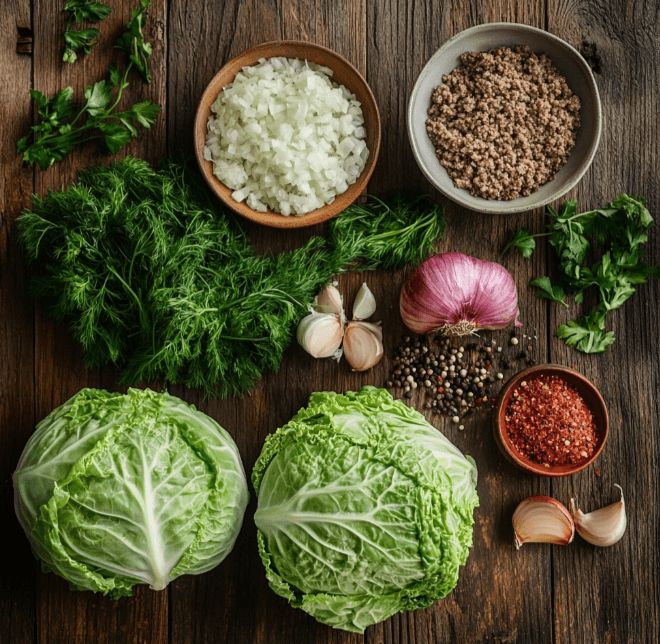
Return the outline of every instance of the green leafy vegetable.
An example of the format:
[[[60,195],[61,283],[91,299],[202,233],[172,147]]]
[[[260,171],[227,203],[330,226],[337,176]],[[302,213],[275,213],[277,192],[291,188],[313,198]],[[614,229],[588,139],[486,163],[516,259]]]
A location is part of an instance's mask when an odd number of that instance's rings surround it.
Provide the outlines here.
[[[547,276],[530,281],[530,286],[537,286],[538,288],[536,296],[540,298],[546,298],[559,303],[566,307],[569,305],[564,302],[564,292],[561,286],[555,285],[554,287]]]
[[[206,393],[224,397],[241,394],[256,383],[266,370],[277,370],[297,324],[307,313],[315,295],[336,275],[355,267],[370,269],[382,265],[392,266],[417,260],[434,249],[431,240],[442,236],[445,224],[442,208],[425,196],[410,203],[403,199],[352,206],[330,223],[328,239],[313,237],[301,249],[275,256],[259,256],[233,219],[182,164],[167,161],[159,172],[130,157],[107,166],[92,167],[81,173],[78,183],[61,192],[33,198],[33,212],[26,211],[19,219],[20,241],[29,260],[41,263],[44,271],[32,280],[30,292],[41,300],[58,320],[70,316],[72,334],[83,346],[86,366],[97,366],[112,362],[120,368],[120,382],[131,384],[157,379],[203,388]]]
[[[459,567],[466,562],[472,542],[473,510],[478,504],[475,464],[424,419],[422,415],[393,398],[386,390],[366,386],[359,392],[342,395],[328,392],[312,394],[307,408],[300,411],[292,420],[268,438],[253,469],[252,481],[258,496],[258,508],[255,515],[260,553],[271,589],[325,624],[358,633],[398,612],[427,607],[448,594],[458,582]]]
[[[147,83],[151,83],[151,78],[148,67],[148,59],[152,53],[152,48],[151,44],[145,41],[142,31],[144,27],[145,19],[145,10],[150,6],[150,0],[140,0],[140,4],[132,13],[131,20],[127,23],[126,30],[117,41],[116,48],[125,52],[129,57],[130,61],[142,75]]]
[[[542,235],[532,235],[529,230],[522,228],[516,232],[514,236],[505,246],[502,250],[502,254],[506,253],[511,247],[516,247],[524,258],[529,258],[531,257],[536,246],[534,238]]]
[[[85,388],[40,422],[24,450],[14,474],[15,506],[19,519],[44,570],[64,577],[73,589],[98,591],[116,598],[132,594],[133,585],[146,583],[158,591],[180,575],[203,573],[218,565],[230,552],[238,534],[248,500],[247,482],[237,447],[229,435],[214,420],[176,397],[147,390],[130,389],[126,395]]]
[[[71,29],[73,24],[79,24],[85,21],[96,23],[106,18],[113,11],[110,7],[103,3],[87,0],[67,0],[64,10],[70,13],[64,34],[66,47],[63,56],[65,62],[74,63],[78,57],[77,52],[82,49],[86,55],[90,53],[92,48],[99,43],[95,40],[99,31],[96,27],[78,30]]]
[[[36,90],[29,90],[41,121],[31,127],[31,132],[16,143],[17,154],[23,154],[23,160],[31,164],[37,163],[44,171],[57,161],[61,160],[79,144],[96,139],[102,139],[104,152],[114,155],[134,137],[138,136],[138,125],[150,130],[162,108],[146,100],[136,104],[121,113],[115,111],[124,91],[129,85],[127,78],[132,66],[136,67],[149,83],[150,77],[146,63],[152,48],[144,40],[141,33],[144,19],[144,11],[149,5],[149,0],[141,0],[140,7],[133,12],[133,19],[127,25],[132,34],[135,29],[131,24],[139,22],[139,36],[130,36],[128,42],[140,55],[134,60],[133,53],[129,57],[129,63],[123,75],[114,63],[109,66],[108,78],[86,87],[84,91],[85,102],[80,111],[74,103],[72,86],[61,90],[50,100],[42,93]],[[88,7],[89,3],[81,2],[80,11]],[[98,30],[84,30],[73,34]],[[84,123],[78,123],[85,116]]]
[[[565,294],[575,294],[576,303],[583,302],[585,290],[593,286],[599,288],[600,302],[589,314],[559,327],[557,335],[568,344],[586,353],[604,352],[615,341],[614,334],[606,331],[605,320],[608,313],[622,305],[635,291],[635,286],[660,277],[660,266],[650,266],[642,260],[647,253],[641,246],[648,242],[647,230],[655,224],[646,206],[644,198],[620,193],[613,202],[604,208],[578,213],[576,200],[565,201],[561,215],[548,205],[547,209],[552,221],[545,226],[548,232],[541,235],[532,235],[525,229],[519,230],[503,251],[515,246],[526,257],[530,257],[534,247],[534,237],[547,235],[559,259],[558,283],[554,286],[547,277],[532,280],[530,284],[538,287],[537,297],[544,297],[568,306],[563,300]],[[592,267],[585,265],[591,246],[590,239],[594,239],[605,251]]]

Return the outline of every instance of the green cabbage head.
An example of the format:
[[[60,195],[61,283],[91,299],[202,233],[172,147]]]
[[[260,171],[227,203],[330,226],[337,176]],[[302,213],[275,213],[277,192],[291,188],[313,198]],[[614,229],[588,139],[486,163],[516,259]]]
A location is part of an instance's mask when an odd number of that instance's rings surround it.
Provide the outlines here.
[[[227,432],[209,417],[178,398],[148,390],[130,389],[126,395],[93,389],[84,389],[41,421],[26,446],[14,474],[16,513],[44,570],[64,577],[73,589],[98,591],[115,598],[131,594],[134,584],[146,583],[159,591],[179,575],[203,573],[218,565],[230,552],[238,534],[248,500],[247,483],[237,447]]]
[[[359,393],[312,393],[308,407],[268,438],[253,471],[252,480],[258,495],[258,508],[255,516],[260,554],[272,589],[326,625],[357,632],[398,612],[427,607],[450,592],[457,584],[459,567],[465,563],[472,540],[473,511],[478,502],[475,465],[418,413],[382,389],[364,387]]]

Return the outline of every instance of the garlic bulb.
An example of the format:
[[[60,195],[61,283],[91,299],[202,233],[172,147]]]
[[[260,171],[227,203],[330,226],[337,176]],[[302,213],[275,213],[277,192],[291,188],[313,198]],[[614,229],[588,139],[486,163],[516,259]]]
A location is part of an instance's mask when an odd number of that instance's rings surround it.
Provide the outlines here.
[[[333,357],[339,360],[342,354],[341,349],[343,334],[343,323],[338,315],[331,313],[321,313],[314,311],[304,318],[300,323],[297,330],[297,340],[302,347],[315,358]]]
[[[505,268],[496,263],[481,260],[459,253],[453,252],[432,256],[418,267],[402,288],[400,302],[400,311],[404,322],[411,331],[419,334],[440,331],[447,335],[458,336],[471,334],[480,329],[500,329],[514,322],[516,326],[521,326],[517,320],[518,312],[516,287],[512,277]]]
[[[332,285],[328,285],[317,295],[315,307],[316,311],[323,313],[331,313],[337,316],[342,320],[344,319],[343,302],[342,298],[337,288]]]
[[[596,546],[604,547],[613,545],[621,539],[626,530],[627,522],[624,499],[621,486],[616,485],[622,493],[619,501],[587,514],[576,508],[575,500],[571,497],[570,506],[571,512],[579,535],[588,542]]]
[[[383,355],[382,335],[382,331],[379,325],[360,321],[353,321],[348,324],[344,336],[344,354],[351,367],[356,371],[364,371],[369,369],[379,362]]]
[[[574,521],[565,506],[550,496],[539,495],[525,499],[518,506],[513,514],[514,542],[517,550],[524,542],[550,543],[564,545],[571,543],[574,537],[575,529]]]
[[[376,302],[373,294],[365,282],[357,293],[353,306],[353,320],[365,320],[372,316],[376,310]]]

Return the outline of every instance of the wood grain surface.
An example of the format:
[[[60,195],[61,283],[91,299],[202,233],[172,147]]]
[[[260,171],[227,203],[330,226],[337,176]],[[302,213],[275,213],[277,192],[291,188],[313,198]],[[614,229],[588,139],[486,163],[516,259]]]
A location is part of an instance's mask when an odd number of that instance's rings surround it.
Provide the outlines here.
[[[13,512],[12,471],[35,424],[85,385],[118,390],[112,368],[87,370],[65,324],[56,324],[25,295],[29,274],[17,245],[15,220],[33,192],[43,194],[75,179],[77,169],[103,160],[92,143],[45,172],[25,166],[14,154],[14,144],[34,119],[27,91],[33,86],[50,95],[70,83],[79,97],[85,85],[101,78],[116,55],[112,48],[137,1],[107,0],[114,13],[100,25],[100,45],[73,66],[61,62],[64,0],[2,0],[0,7],[0,146],[0,419],[1,511],[5,560],[0,571],[0,644],[144,643],[155,644],[297,644],[566,643],[651,643],[660,641],[660,437],[659,283],[647,285],[607,320],[618,341],[605,355],[586,356],[567,347],[553,335],[559,324],[580,314],[580,304],[565,310],[535,296],[527,281],[551,273],[553,261],[542,242],[531,261],[498,253],[505,241],[521,225],[540,233],[544,223],[541,211],[503,217],[471,213],[445,201],[449,231],[438,249],[459,251],[505,264],[518,283],[524,334],[531,335],[535,359],[573,366],[595,383],[608,403],[612,423],[609,441],[595,465],[573,476],[552,481],[527,475],[510,466],[495,448],[486,410],[470,417],[463,432],[435,416],[431,421],[478,463],[480,505],[475,514],[474,547],[454,592],[429,609],[396,616],[360,635],[331,630],[270,591],[256,549],[253,497],[233,553],[216,569],[203,575],[178,579],[161,593],[140,587],[133,598],[114,601],[91,593],[71,592],[59,576],[41,574]],[[400,189],[430,190],[409,148],[405,125],[406,102],[416,78],[430,55],[455,33],[482,22],[516,21],[547,29],[584,51],[595,71],[606,120],[601,145],[591,168],[572,194],[585,209],[602,205],[622,191],[646,196],[653,216],[659,217],[660,77],[660,2],[599,0],[445,0],[153,0],[147,20],[147,36],[154,46],[150,86],[135,78],[122,101],[127,105],[146,97],[164,106],[157,125],[123,150],[156,163],[164,154],[193,153],[193,121],[199,98],[212,76],[232,57],[255,44],[276,39],[302,39],[330,47],[352,62],[368,80],[380,108],[383,134],[381,154],[368,191],[381,196]],[[407,271],[342,275],[339,288],[349,303],[364,280],[374,292],[385,331],[385,359],[369,373],[352,373],[345,362],[313,361],[297,346],[290,347],[278,374],[268,374],[256,389],[241,399],[205,401],[198,391],[175,386],[170,390],[219,421],[235,439],[249,473],[266,437],[303,406],[312,390],[354,390],[365,384],[384,385],[394,349],[404,329],[398,313],[398,294]],[[571,547],[525,545],[518,553],[513,548],[510,518],[518,502],[531,494],[551,494],[566,504],[573,495],[587,511],[616,500],[615,482],[623,486],[630,524],[624,539],[612,548],[597,549],[578,539]],[[324,227],[282,232],[247,223],[244,227],[258,248],[275,252],[298,247]],[[650,262],[660,263],[660,232],[651,230]],[[482,334],[506,347],[508,331]]]

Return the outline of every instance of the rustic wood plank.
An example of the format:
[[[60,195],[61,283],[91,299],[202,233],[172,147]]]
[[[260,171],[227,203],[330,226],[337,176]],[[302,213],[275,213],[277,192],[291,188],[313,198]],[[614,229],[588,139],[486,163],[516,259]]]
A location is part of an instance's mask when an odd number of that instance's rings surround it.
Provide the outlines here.
[[[455,591],[430,609],[392,618],[361,637],[326,628],[269,590],[255,546],[252,498],[235,550],[214,572],[175,581],[167,594],[140,588],[134,598],[113,602],[94,594],[71,592],[57,576],[6,571],[0,583],[0,642],[258,642],[507,642],[655,641],[660,620],[658,476],[660,453],[655,423],[660,411],[657,315],[660,284],[645,286],[608,321],[618,341],[604,356],[582,356],[553,337],[556,327],[579,311],[574,305],[567,313],[534,298],[527,280],[545,273],[552,262],[541,243],[532,262],[498,254],[503,242],[521,225],[538,233],[544,224],[540,212],[501,218],[466,212],[445,201],[449,226],[440,250],[458,250],[505,264],[518,283],[524,334],[535,330],[534,356],[576,366],[600,387],[612,412],[612,436],[597,466],[564,481],[550,482],[518,473],[494,451],[488,416],[481,412],[460,432],[436,417],[431,420],[479,464],[481,506],[476,512],[475,545]],[[648,0],[620,7],[609,0],[529,0],[525,2],[346,0],[227,1],[215,4],[176,0],[154,0],[146,35],[154,43],[153,82],[148,88],[135,76],[125,103],[147,97],[167,107],[157,126],[129,145],[129,151],[155,163],[163,153],[192,152],[192,124],[198,99],[212,76],[230,57],[259,42],[283,38],[311,40],[338,50],[366,74],[381,109],[384,136],[380,162],[368,190],[381,196],[402,188],[429,190],[408,146],[405,124],[406,100],[425,61],[449,36],[477,23],[502,20],[545,26],[578,47],[584,39],[596,47],[606,127],[597,159],[574,193],[585,207],[603,204],[621,190],[647,195],[653,214],[660,192],[654,177],[658,148],[660,34],[657,19],[658,3]],[[93,143],[45,173],[24,168],[13,152],[16,135],[28,128],[31,117],[27,94],[33,65],[28,56],[16,54],[16,26],[30,27],[30,2],[9,0],[0,13],[0,59],[7,70],[0,81],[0,93],[7,107],[0,122],[2,164],[0,198],[0,456],[3,468],[1,506],[5,517],[12,511],[10,474],[34,423],[86,385],[116,389],[113,369],[84,370],[79,347],[71,340],[66,324],[56,325],[24,296],[28,274],[17,246],[14,220],[35,185],[39,194],[74,180],[77,168],[102,160]],[[278,374],[268,374],[251,395],[228,401],[203,401],[198,392],[175,386],[170,390],[216,418],[236,438],[248,475],[266,436],[289,419],[314,390],[352,390],[366,384],[384,385],[393,351],[404,329],[398,313],[398,294],[407,272],[341,276],[339,282],[347,307],[365,279],[379,302],[375,318],[385,320],[385,359],[368,374],[352,373],[345,362],[313,361],[297,345],[290,348]],[[550,493],[566,503],[573,493],[588,510],[616,499],[613,483],[623,484],[629,513],[629,532],[615,548],[598,550],[579,540],[568,548],[526,546],[517,554],[511,546],[510,517],[517,503],[529,494]],[[50,94],[69,83],[80,97],[84,85],[101,78],[116,55],[111,49],[137,0],[109,0],[115,11],[101,26],[101,44],[89,57],[71,66],[60,63],[64,22],[60,3],[34,3],[34,86]],[[277,252],[299,246],[323,227],[285,233],[246,225],[246,230],[259,248]],[[13,519],[8,534],[17,559],[30,562],[29,545]],[[660,262],[658,231],[651,231],[650,261]],[[483,334],[505,346],[507,332]]]
[[[659,491],[660,442],[658,432],[660,376],[657,309],[660,283],[640,286],[636,294],[618,310],[608,316],[607,327],[615,332],[617,342],[603,355],[584,355],[553,337],[550,350],[553,361],[575,366],[599,387],[609,408],[611,428],[607,445],[595,465],[574,476],[552,483],[553,495],[566,504],[575,495],[586,512],[618,500],[615,482],[623,487],[629,524],[623,540],[611,548],[598,549],[578,538],[570,548],[556,548],[553,559],[555,631],[555,642],[630,642],[657,641],[660,618],[660,587],[657,582],[660,571],[660,509],[656,501]],[[660,146],[657,127],[660,120],[660,33],[657,2],[640,2],[625,6],[605,0],[591,2],[550,0],[548,29],[579,48],[586,43],[596,70],[605,123],[600,147],[592,166],[573,194],[581,211],[604,205],[621,191],[646,196],[651,213],[657,220],[660,197],[656,167]],[[553,336],[559,325],[588,311],[595,301],[587,295],[584,305],[571,305],[570,309],[550,308],[549,331]],[[660,234],[657,229],[649,231],[648,262],[660,264]]]
[[[5,548],[23,565],[5,567],[0,579],[0,640],[9,644],[32,641],[36,630],[36,578],[38,567],[20,525],[13,515],[13,487],[11,477],[24,446],[34,427],[34,347],[33,342],[34,306],[25,296],[27,285],[27,271],[17,244],[16,218],[28,204],[33,188],[33,172],[15,156],[15,142],[31,125],[29,89],[31,85],[32,57],[26,53],[18,53],[19,49],[25,51],[31,36],[31,4],[29,0],[10,0],[0,13],[0,65],[4,71],[0,78],[0,99],[4,107],[0,127],[0,273],[0,466],[1,470],[0,514],[3,518]]]
[[[346,57],[364,73],[366,68],[365,27],[365,5],[363,1],[323,2],[319,0],[286,0],[281,3],[259,2],[226,2],[220,11],[202,10],[196,3],[173,0],[170,12],[170,105],[176,100],[178,108],[170,112],[169,148],[171,152],[183,150],[191,154],[193,121],[198,101],[207,84],[224,63],[240,52],[259,43],[279,39],[309,40],[332,48]],[[253,493],[235,549],[218,568],[205,575],[177,580],[172,586],[172,642],[176,644],[199,642],[362,642],[362,636],[335,631],[318,623],[301,611],[293,609],[269,588],[257,552],[253,517],[257,502]],[[261,449],[266,435],[289,420],[315,390],[355,388],[358,378],[342,367],[311,359],[297,346],[287,352],[279,374],[268,374],[254,391],[240,399],[204,402],[192,391],[176,387],[172,392],[195,404],[220,422],[236,440],[248,475]],[[322,227],[283,232],[247,224],[244,228],[259,249],[277,253],[299,247],[312,235],[321,233]]]
[[[167,638],[167,591],[158,594],[141,588],[133,599],[115,601],[90,593],[71,592],[64,581],[55,575],[39,575],[38,588],[38,640],[42,642],[75,642],[112,643],[121,641],[134,642],[165,642]],[[113,47],[138,3],[133,0],[109,1],[113,13],[99,25],[99,44],[90,54],[71,65],[61,61],[63,46],[62,34],[66,20],[61,3],[35,3],[34,86],[50,96],[65,85],[73,85],[75,99],[80,102],[84,87],[104,77],[111,61],[124,65],[123,56]],[[57,324],[46,318],[42,308],[37,305],[35,337],[36,372],[35,414],[38,421],[85,386],[114,388],[114,376],[97,369],[85,370],[82,361],[82,351],[69,335],[67,323]],[[125,90],[120,106],[128,106],[146,97],[164,106],[166,85],[165,64],[165,25],[167,6],[165,0],[153,0],[145,31],[154,48],[151,64],[154,80],[148,87],[135,72],[129,76],[130,87]],[[36,170],[36,192],[43,195],[49,189],[58,189],[75,180],[79,168],[110,160],[100,154],[98,144],[93,142],[72,152],[65,160],[46,171]],[[166,120],[163,115],[153,130],[141,132],[139,139],[129,144],[121,155],[131,152],[154,161],[165,152]]]
[[[427,610],[400,615],[367,631],[367,643],[476,642],[552,642],[552,619],[547,607],[552,594],[550,552],[531,548],[516,553],[512,545],[511,516],[518,502],[531,494],[549,493],[549,482],[518,473],[494,448],[489,414],[484,409],[465,421],[464,433],[449,422],[432,416],[430,420],[460,448],[474,457],[478,465],[481,506],[475,512],[474,546],[454,592]],[[415,162],[407,140],[406,119],[407,102],[418,75],[430,56],[450,37],[463,29],[485,22],[513,20],[544,27],[544,3],[448,2],[443,4],[418,1],[401,3],[373,0],[368,3],[368,79],[380,106],[384,137],[381,157],[369,189],[380,195],[399,189],[431,189]],[[446,240],[438,246],[440,251],[461,251],[483,259],[502,263],[512,274],[520,291],[524,291],[531,266],[512,254],[502,258],[499,252],[513,231],[524,225],[534,231],[541,230],[540,211],[505,217],[484,215],[467,211],[440,197],[446,208],[448,224]],[[518,335],[531,334],[534,356],[542,363],[547,357],[546,304],[529,296],[520,298],[522,329]],[[386,355],[390,355],[403,329],[393,291],[398,293],[405,277],[401,273],[390,278],[377,274],[375,294],[379,302],[387,302]],[[481,333],[485,341],[493,339],[511,354],[508,331]],[[545,255],[541,252],[534,256],[534,270],[545,270]],[[376,368],[374,380],[382,385],[382,371]]]

